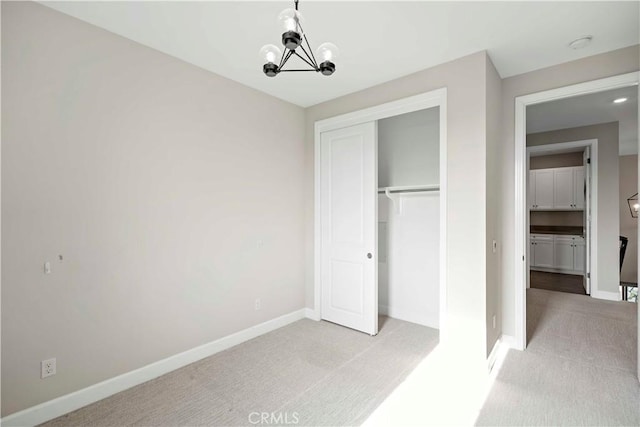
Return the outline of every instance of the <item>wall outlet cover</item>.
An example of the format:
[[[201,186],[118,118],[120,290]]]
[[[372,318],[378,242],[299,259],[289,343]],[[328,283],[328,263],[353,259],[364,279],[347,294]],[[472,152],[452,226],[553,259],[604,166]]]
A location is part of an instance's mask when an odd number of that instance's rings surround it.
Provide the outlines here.
[[[56,374],[57,370],[56,362],[56,358],[50,358],[52,359],[43,360],[41,363],[41,378],[45,378]]]

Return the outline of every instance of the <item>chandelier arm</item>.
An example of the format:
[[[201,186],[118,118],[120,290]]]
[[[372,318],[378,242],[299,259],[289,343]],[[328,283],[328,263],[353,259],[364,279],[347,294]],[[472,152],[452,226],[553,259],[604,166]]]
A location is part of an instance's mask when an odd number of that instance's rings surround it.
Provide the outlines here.
[[[301,25],[300,24],[301,31],[303,31],[302,35],[309,51],[309,53],[307,53],[307,57],[308,56],[312,59],[314,63],[316,68],[318,68],[317,60],[316,59],[313,53],[313,49],[311,48],[305,33]],[[304,51],[304,46],[303,49]]]
[[[291,69],[287,70],[280,70],[280,72],[315,72],[318,70],[312,69]]]
[[[313,63],[312,63],[308,60],[299,54],[295,51],[292,52],[301,59],[311,67],[312,67],[315,71],[317,67],[315,67]]]
[[[307,51],[302,44],[299,46],[305,54],[307,56],[308,60],[312,62],[312,66],[317,70],[319,68],[317,63],[313,57]]]
[[[289,50],[283,55],[282,56],[281,61],[279,67],[277,68],[281,69],[286,63],[292,54],[292,52],[293,51]]]

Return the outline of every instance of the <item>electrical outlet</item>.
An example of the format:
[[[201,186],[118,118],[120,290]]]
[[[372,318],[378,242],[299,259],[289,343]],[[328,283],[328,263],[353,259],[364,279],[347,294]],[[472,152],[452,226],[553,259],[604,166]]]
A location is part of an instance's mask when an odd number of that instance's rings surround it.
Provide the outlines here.
[[[496,327],[496,315],[493,315],[492,320],[493,329],[497,328]]]
[[[44,265],[44,273],[47,274],[51,274],[51,264],[48,260]]]
[[[43,360],[41,363],[41,378],[45,378],[56,374],[57,371],[56,366],[56,358],[50,358],[52,359]]]
[[[260,310],[261,306],[261,301],[258,297],[258,299],[255,299],[254,307],[256,311],[259,310]]]

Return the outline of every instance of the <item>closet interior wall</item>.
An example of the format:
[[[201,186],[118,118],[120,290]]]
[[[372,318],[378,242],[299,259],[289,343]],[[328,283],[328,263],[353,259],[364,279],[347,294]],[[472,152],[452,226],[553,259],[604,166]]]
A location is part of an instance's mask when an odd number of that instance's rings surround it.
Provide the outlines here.
[[[378,195],[378,290],[379,314],[435,328],[439,326],[439,191],[435,191],[405,192],[393,193],[399,197],[394,202],[383,193]],[[384,119],[378,121],[378,186],[380,190],[388,187],[439,186],[439,108],[435,107]]]

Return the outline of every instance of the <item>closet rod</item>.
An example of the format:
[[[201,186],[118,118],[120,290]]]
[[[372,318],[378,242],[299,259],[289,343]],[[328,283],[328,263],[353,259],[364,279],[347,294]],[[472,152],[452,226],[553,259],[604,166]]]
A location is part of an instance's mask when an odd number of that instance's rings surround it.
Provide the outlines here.
[[[407,189],[389,190],[389,193],[406,193],[423,192],[440,191],[439,187],[435,188],[415,189]],[[378,194],[384,194],[386,193],[385,189],[381,189],[383,190],[378,190]]]

